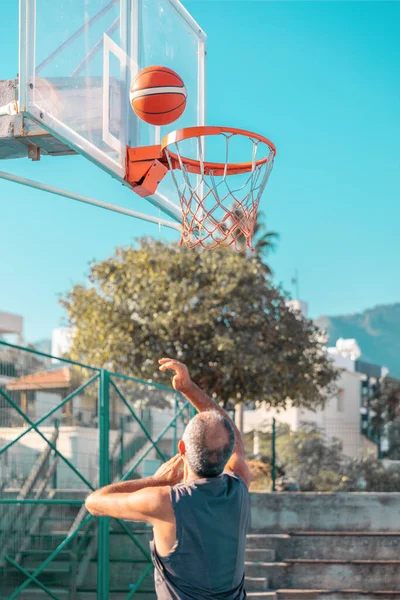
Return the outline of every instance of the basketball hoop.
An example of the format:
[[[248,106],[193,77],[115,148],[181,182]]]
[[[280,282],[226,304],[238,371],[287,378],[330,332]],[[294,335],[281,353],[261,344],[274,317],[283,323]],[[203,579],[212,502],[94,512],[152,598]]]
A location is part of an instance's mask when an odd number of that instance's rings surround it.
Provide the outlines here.
[[[163,177],[169,170],[178,193],[182,211],[182,242],[189,248],[200,246],[207,249],[211,249],[221,246],[232,246],[239,251],[247,247],[253,249],[252,240],[259,203],[273,166],[276,149],[273,143],[261,135],[240,129],[223,127],[192,127],[173,132],[164,137],[160,146],[137,149],[128,149],[127,180],[139,195],[147,195],[154,192]],[[215,137],[219,138],[224,158],[224,162],[211,162],[205,160],[205,141]],[[247,162],[234,162],[233,140],[238,140],[243,144],[250,145],[251,160]],[[186,144],[188,140],[196,140],[196,158],[185,155]]]

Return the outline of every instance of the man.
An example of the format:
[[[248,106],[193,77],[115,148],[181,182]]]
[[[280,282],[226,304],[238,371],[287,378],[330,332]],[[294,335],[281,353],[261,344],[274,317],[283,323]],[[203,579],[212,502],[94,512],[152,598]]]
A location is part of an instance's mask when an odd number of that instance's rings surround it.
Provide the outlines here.
[[[244,587],[244,567],[246,534],[250,523],[250,503],[249,498],[250,472],[245,460],[244,449],[240,432],[224,410],[216,404],[192,382],[185,364],[166,358],[159,360],[161,371],[174,370],[173,386],[189,400],[199,413],[190,421],[178,446],[179,454],[160,467],[153,477],[110,485],[91,494],[86,501],[86,507],[94,516],[108,516],[152,524],[154,537],[150,544],[155,571],[155,585],[158,600],[243,600],[247,597]]]

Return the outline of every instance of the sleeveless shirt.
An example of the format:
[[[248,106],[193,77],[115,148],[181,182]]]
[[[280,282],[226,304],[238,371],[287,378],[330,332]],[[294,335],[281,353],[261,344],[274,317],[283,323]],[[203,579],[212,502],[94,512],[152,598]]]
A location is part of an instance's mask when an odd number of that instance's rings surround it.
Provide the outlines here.
[[[150,543],[150,548],[155,571],[155,584],[158,600],[246,600],[244,563],[245,559],[246,535],[250,525],[250,497],[245,483],[240,477],[229,473],[224,473],[217,477],[200,479],[189,484],[181,483],[171,488],[171,499],[176,521],[176,542],[166,558],[159,556],[153,539]]]

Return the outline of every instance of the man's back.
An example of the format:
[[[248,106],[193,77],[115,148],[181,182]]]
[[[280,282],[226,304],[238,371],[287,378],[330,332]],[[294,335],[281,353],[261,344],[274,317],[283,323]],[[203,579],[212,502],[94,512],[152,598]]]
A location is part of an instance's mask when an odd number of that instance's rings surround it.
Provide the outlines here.
[[[197,480],[189,484],[179,484],[171,488],[171,499],[176,521],[176,543],[170,553],[165,557],[158,556],[154,541],[150,543],[155,569],[155,581],[158,600],[243,600],[246,596],[244,589],[244,567],[246,536],[250,523],[250,503],[248,490],[242,479],[231,474],[224,473],[217,477]]]

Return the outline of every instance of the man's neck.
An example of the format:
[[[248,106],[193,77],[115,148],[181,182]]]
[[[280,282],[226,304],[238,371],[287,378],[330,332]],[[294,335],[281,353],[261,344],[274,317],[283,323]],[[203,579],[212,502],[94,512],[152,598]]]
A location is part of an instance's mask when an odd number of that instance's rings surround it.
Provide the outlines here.
[[[204,479],[191,472],[189,473],[188,473],[184,479],[184,483],[190,484],[191,483],[199,480]]]
[[[187,476],[187,477],[184,478],[183,483],[189,484],[194,482],[197,481],[204,481],[210,479],[218,479],[216,478],[220,476],[210,477],[201,477],[193,473],[189,473]]]

